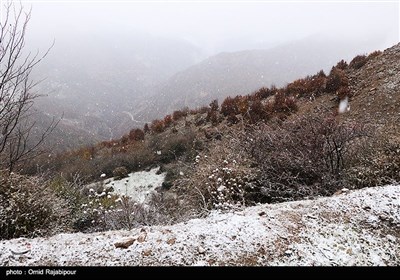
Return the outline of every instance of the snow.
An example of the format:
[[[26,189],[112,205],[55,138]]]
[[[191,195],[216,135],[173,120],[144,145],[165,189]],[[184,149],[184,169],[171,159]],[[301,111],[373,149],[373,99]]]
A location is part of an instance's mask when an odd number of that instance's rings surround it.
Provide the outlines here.
[[[158,226],[138,228],[130,231],[112,231],[86,234],[82,233],[61,234],[46,238],[27,239],[23,238],[0,241],[0,266],[37,265],[53,265],[64,266],[85,265],[102,266],[177,265],[203,266],[218,265],[400,265],[400,245],[398,241],[400,229],[400,186],[390,185],[389,186],[352,190],[332,197],[270,205],[266,204],[247,208],[241,211],[224,213],[214,210],[208,217],[168,226]],[[117,248],[114,244],[126,240],[134,241],[127,249]],[[20,252],[24,254],[14,254]]]
[[[108,183],[105,184],[105,188],[112,187],[117,194],[124,195],[131,197],[136,201],[141,203],[145,202],[146,198],[157,188],[161,186],[164,181],[166,173],[157,174],[159,167],[151,169],[150,171],[142,171],[130,173],[128,177],[118,180],[111,179]]]
[[[136,201],[141,203],[145,202],[147,197],[157,188],[161,186],[165,179],[166,173],[157,174],[159,170],[159,166],[148,171],[141,171],[130,173],[128,177],[117,180],[113,178],[107,179],[100,182],[94,183],[87,186],[87,188],[90,188],[89,192],[94,193],[93,186],[100,184],[103,186],[103,190],[107,190],[112,187],[113,190],[116,194],[128,196],[132,198]],[[97,196],[104,196],[107,194],[104,192]]]

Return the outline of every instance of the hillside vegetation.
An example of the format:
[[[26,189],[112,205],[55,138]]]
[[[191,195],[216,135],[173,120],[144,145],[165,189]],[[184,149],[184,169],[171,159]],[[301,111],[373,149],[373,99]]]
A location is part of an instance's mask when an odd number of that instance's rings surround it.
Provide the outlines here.
[[[248,95],[227,97],[220,104],[216,99],[205,107],[181,109],[145,125],[142,129],[133,129],[121,138],[57,155],[44,155],[27,164],[19,166],[21,175],[4,176],[0,196],[3,208],[24,213],[30,211],[18,203],[25,200],[32,201],[32,192],[23,181],[42,185],[34,195],[39,195],[43,192],[61,201],[55,205],[33,208],[41,213],[30,228],[29,218],[20,221],[2,212],[2,239],[24,236],[47,235],[44,229],[52,222],[63,231],[99,231],[143,226],[171,224],[208,216],[214,210],[226,212],[239,210],[262,203],[273,203],[316,198],[322,196],[330,196],[342,190],[378,186],[398,182],[400,178],[400,142],[398,130],[400,80],[397,74],[400,64],[400,44],[387,50],[358,56],[349,62],[341,61],[326,74],[322,71],[294,81],[281,88],[262,88]],[[124,177],[130,172],[147,170],[160,165],[160,172],[166,172],[166,179],[146,204],[136,202],[134,197],[120,196],[99,184],[97,189],[89,190],[85,185],[112,177]],[[59,213],[58,205],[63,205],[64,214]],[[60,214],[61,218],[54,218],[56,213]]]

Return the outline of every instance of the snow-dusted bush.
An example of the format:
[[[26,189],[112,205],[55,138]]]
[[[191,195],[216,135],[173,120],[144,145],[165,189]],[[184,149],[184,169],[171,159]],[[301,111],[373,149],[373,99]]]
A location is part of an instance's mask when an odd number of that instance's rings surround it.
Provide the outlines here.
[[[249,156],[242,146],[240,133],[234,129],[230,133],[226,133],[223,139],[212,143],[207,152],[203,152],[196,156],[193,168],[188,175],[176,180],[174,188],[182,195],[186,208],[191,208],[200,213],[205,213],[212,209],[216,209],[227,210],[253,204],[257,202],[262,202],[263,196],[260,192],[257,183],[257,170],[251,168],[251,163],[248,159]]]
[[[9,175],[2,173],[0,175],[0,235],[1,239],[9,239],[24,236],[28,237],[43,236],[52,234],[67,230],[70,226],[69,221],[70,208],[67,202],[56,194],[42,178],[38,177],[21,176],[13,173]]]
[[[194,131],[189,128],[185,128],[184,133],[169,133],[166,135],[154,135],[149,145],[153,151],[158,151],[156,161],[158,161],[165,164],[176,160],[182,157],[190,158],[192,156],[193,152],[196,147],[196,142],[195,135]]]
[[[158,225],[169,225],[181,221],[181,213],[178,200],[174,197],[168,197],[162,193],[153,193],[151,198],[145,203],[140,203],[129,197],[123,195],[114,200],[115,202],[111,208],[104,210],[99,218],[96,222],[101,226],[103,230],[127,229],[129,230],[136,227]]]
[[[115,168],[112,173],[114,178],[117,180],[124,178],[128,176],[129,172],[126,167],[122,166],[118,166],[120,167]]]
[[[355,157],[353,157],[351,166],[346,173],[347,180],[354,186],[358,188],[377,186],[388,184],[400,183],[400,141],[392,137],[386,133],[375,133],[363,147],[359,151]]]
[[[333,115],[322,113],[293,118],[275,128],[265,126],[261,129],[255,131],[248,141],[249,150],[261,170],[261,175],[260,179],[263,186],[263,193],[268,196],[269,201],[274,202],[299,199],[306,197],[321,195],[330,195],[345,185],[346,181],[345,173],[349,166],[350,161],[355,155],[359,146],[366,139],[367,133],[363,126],[356,123],[340,123]]]

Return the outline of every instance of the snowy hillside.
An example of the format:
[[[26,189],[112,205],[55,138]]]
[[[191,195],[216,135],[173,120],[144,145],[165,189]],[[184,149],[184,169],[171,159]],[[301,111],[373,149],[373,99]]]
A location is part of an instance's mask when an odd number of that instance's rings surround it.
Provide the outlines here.
[[[213,212],[210,216],[204,219],[197,219],[171,226],[138,228],[130,231],[115,231],[87,234],[61,234],[46,238],[4,240],[0,242],[0,262],[1,266],[32,265],[134,266],[139,265],[249,265],[398,265],[400,261],[400,186],[390,185],[389,186],[370,188],[354,191],[343,190],[341,194],[326,198],[270,205],[266,204],[248,208],[240,212],[228,213]]]

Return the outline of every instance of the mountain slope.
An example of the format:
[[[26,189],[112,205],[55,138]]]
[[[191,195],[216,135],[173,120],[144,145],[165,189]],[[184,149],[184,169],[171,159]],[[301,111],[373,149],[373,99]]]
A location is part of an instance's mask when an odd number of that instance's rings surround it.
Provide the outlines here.
[[[207,104],[214,99],[223,100],[226,96],[245,95],[264,86],[268,87],[272,84],[282,86],[294,79],[315,73],[322,69],[326,72],[341,59],[350,59],[358,54],[368,52],[379,48],[379,43],[374,41],[346,40],[333,40],[326,36],[316,36],[265,50],[252,50],[230,53],[223,53],[209,58],[173,76],[158,89],[154,97],[147,101],[148,106],[145,112],[140,113],[146,118],[162,115],[185,106],[194,107]]]
[[[184,223],[162,227],[146,227],[129,231],[117,231],[87,234],[61,234],[48,238],[26,239],[22,238],[0,242],[0,262],[1,266],[36,265],[98,266],[177,265],[196,265],[200,266],[217,265],[375,265],[398,265],[400,261],[399,229],[400,225],[400,186],[391,185],[348,192],[332,197],[312,200],[251,207],[239,212],[220,214],[216,212],[204,219],[195,219]],[[123,245],[128,249],[115,248]]]

